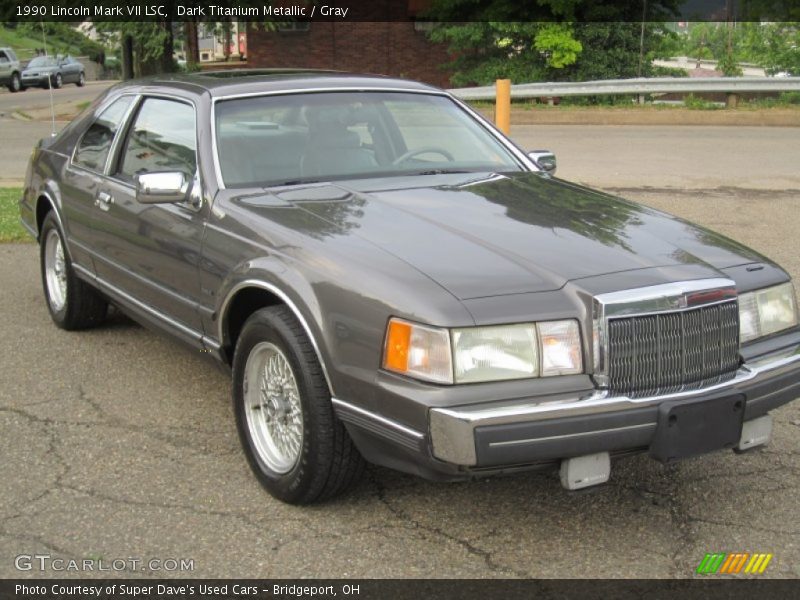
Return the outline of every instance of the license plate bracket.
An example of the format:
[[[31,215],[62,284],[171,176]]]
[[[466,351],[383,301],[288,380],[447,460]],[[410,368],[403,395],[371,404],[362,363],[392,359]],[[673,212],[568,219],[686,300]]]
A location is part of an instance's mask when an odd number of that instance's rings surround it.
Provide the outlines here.
[[[746,397],[740,394],[707,399],[698,399],[664,402],[659,407],[657,428],[650,450],[650,455],[661,462],[670,463],[716,450],[735,447],[739,442],[741,437]]]

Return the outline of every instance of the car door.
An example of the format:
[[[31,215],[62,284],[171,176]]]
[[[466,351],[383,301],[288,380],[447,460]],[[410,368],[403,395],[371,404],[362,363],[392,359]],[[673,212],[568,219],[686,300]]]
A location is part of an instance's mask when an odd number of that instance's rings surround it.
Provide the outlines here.
[[[196,332],[202,330],[197,310],[200,289],[198,267],[207,207],[200,202],[200,181],[197,175],[196,110],[191,102],[176,98],[145,96],[141,100],[122,140],[108,176],[100,186],[101,206],[98,215],[99,224],[96,235],[101,252],[95,263],[98,277],[157,313],[160,317]],[[194,182],[189,201],[165,204],[141,204],[136,199],[136,175],[147,172],[160,172],[181,170]]]
[[[80,65],[75,59],[71,57],[67,57],[65,63],[65,72],[68,73],[69,81],[71,83],[76,83],[79,81],[80,69]]]
[[[127,116],[134,105],[136,95],[125,95],[119,97],[100,109],[95,119],[79,139],[71,158],[64,170],[61,181],[62,207],[65,217],[65,227],[73,261],[87,269],[94,271],[93,257],[97,254],[96,241],[96,232],[100,231],[100,185],[104,179],[110,156],[113,143]]]
[[[10,81],[12,72],[12,65],[10,57],[6,55],[5,51],[0,50],[0,84],[4,85]]]

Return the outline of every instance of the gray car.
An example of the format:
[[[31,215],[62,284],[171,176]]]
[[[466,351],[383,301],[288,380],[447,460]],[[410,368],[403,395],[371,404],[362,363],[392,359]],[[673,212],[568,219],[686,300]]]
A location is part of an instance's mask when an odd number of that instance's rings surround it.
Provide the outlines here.
[[[60,89],[66,83],[73,83],[80,87],[85,86],[85,70],[83,64],[70,56],[62,57],[39,56],[31,60],[22,72],[21,80],[22,88],[31,87],[39,87]]]
[[[21,90],[21,68],[20,63],[15,53],[11,48],[4,47],[0,49],[0,85],[5,86],[13,93],[17,92]]]
[[[770,411],[800,395],[800,331],[794,290],[786,272],[767,258],[730,239],[658,211],[553,177],[553,155],[523,152],[474,111],[442,90],[406,80],[304,71],[227,71],[129,82],[110,89],[56,137],[42,141],[34,150],[20,206],[22,221],[40,243],[41,271],[46,303],[56,325],[70,331],[101,324],[109,304],[203,352],[232,373],[236,422],[246,458],[265,489],[283,501],[301,504],[333,497],[356,481],[367,461],[438,480],[455,480],[535,468],[559,467],[564,487],[574,489],[607,481],[612,458],[643,451],[666,463],[720,449],[748,450],[769,442],[772,429]]]

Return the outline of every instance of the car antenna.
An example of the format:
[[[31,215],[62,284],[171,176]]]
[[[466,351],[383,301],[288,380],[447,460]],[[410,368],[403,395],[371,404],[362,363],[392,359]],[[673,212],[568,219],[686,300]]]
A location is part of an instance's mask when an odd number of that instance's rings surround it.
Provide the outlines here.
[[[52,82],[52,78],[48,74],[48,84],[50,101],[51,119],[51,137],[55,137],[56,135],[55,116],[53,98]],[[45,57],[49,56],[48,55],[46,38],[46,34],[43,21],[40,21],[42,31],[44,47]]]

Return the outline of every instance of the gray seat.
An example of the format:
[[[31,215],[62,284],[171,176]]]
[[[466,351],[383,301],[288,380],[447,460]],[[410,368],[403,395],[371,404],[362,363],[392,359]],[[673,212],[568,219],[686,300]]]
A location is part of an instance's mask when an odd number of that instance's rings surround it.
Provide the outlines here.
[[[367,172],[378,166],[372,151],[362,147],[358,133],[348,130],[346,123],[347,110],[339,107],[321,107],[308,110],[306,116],[309,126],[309,136],[307,149],[301,159],[301,172],[304,177],[345,175],[351,173]]]

